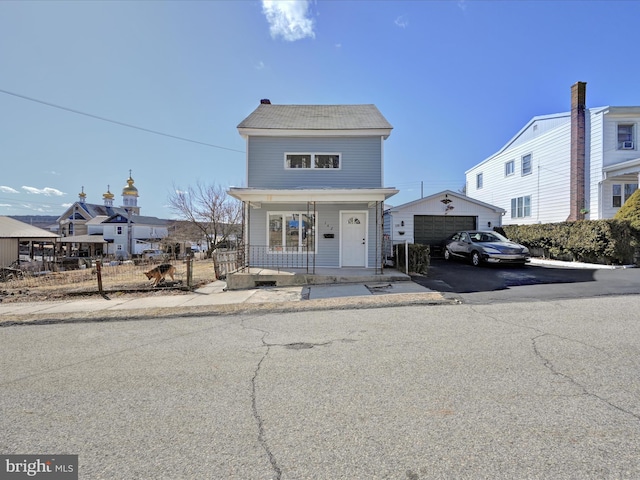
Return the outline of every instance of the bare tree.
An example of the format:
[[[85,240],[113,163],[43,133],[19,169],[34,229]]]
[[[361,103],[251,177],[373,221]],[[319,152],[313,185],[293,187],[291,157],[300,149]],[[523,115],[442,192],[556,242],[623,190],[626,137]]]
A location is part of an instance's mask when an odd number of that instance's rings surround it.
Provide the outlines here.
[[[198,182],[195,187],[189,186],[187,190],[182,190],[174,185],[173,192],[168,198],[170,209],[177,213],[181,218],[194,226],[197,231],[206,242],[207,248],[207,257],[211,257],[212,252],[217,245],[224,242],[230,243],[232,238],[240,236],[240,227],[242,215],[242,206],[239,201],[228,195],[225,188],[217,184],[207,185]]]

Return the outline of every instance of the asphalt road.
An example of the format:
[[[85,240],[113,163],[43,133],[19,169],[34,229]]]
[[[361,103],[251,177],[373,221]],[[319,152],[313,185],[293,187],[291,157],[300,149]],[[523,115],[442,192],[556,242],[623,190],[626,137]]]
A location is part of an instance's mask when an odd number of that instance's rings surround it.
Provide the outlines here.
[[[289,313],[7,327],[0,329],[0,453],[78,454],[81,479],[535,479],[640,479],[640,342],[640,297],[630,295],[567,300],[403,307],[362,310]]]
[[[587,298],[610,295],[619,295],[640,294],[640,268],[612,269],[571,268],[528,265],[524,266],[497,265],[474,267],[463,261],[446,261],[442,259],[433,259],[427,275],[411,277],[413,281],[434,290],[447,294],[447,296],[459,298],[462,302],[478,304],[501,302]]]

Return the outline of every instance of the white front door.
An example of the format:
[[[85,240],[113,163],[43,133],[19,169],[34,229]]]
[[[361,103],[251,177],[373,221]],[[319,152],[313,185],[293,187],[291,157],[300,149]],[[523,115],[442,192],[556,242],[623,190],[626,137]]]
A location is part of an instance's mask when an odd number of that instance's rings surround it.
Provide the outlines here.
[[[341,212],[341,266],[346,267],[366,267],[366,262],[367,240],[366,236],[367,228],[367,216],[366,212]]]

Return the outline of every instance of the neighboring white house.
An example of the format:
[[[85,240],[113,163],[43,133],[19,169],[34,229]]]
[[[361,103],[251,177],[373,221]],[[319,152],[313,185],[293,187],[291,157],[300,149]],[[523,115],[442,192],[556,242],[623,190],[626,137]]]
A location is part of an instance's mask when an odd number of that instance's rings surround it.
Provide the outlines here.
[[[586,83],[578,82],[572,86],[571,112],[534,117],[499,151],[466,172],[466,192],[469,197],[501,207],[507,211],[502,224],[526,224],[563,222],[568,220],[612,218],[629,196],[638,188],[640,173],[640,156],[638,132],[640,124],[640,106],[586,108]]]
[[[168,221],[154,217],[149,217],[138,215],[133,215],[129,216],[120,214],[116,214],[101,222],[102,229],[102,235],[107,243],[107,249],[106,254],[115,256],[117,258],[128,258],[129,254],[136,255],[141,255],[144,250],[151,249],[159,249],[162,238],[168,236]]]
[[[347,267],[382,268],[382,221],[385,200],[399,191],[393,188],[384,188],[384,142],[393,128],[374,105],[274,105],[264,99],[256,110],[238,125],[239,132],[246,140],[247,188],[231,187],[228,193],[243,202],[245,215],[244,242],[248,250],[248,261],[251,266],[307,267]]]
[[[414,243],[437,247],[452,233],[462,230],[489,230],[502,225],[502,220],[505,210],[450,190],[446,190],[402,205],[386,209],[384,219],[384,233],[389,239],[391,244],[406,243]]]

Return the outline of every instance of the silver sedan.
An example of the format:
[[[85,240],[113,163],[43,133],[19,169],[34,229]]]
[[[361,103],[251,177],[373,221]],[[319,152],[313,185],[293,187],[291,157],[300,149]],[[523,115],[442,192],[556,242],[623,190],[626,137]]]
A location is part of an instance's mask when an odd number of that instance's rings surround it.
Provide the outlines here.
[[[448,260],[453,257],[456,257],[468,259],[474,266],[478,266],[484,263],[507,263],[524,264],[530,260],[530,253],[527,247],[511,241],[505,237],[494,231],[462,231],[454,234],[447,239],[444,251],[444,258]]]

